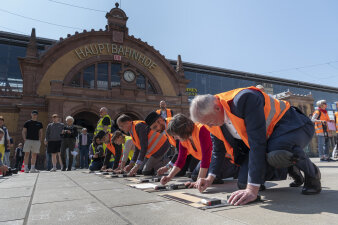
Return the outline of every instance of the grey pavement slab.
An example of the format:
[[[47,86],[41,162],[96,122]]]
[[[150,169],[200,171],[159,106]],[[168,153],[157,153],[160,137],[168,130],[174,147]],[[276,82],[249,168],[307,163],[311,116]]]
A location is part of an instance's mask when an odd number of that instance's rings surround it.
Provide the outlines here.
[[[57,188],[52,187],[49,189],[36,189],[34,195],[32,204],[41,203],[53,202],[62,201],[66,201],[80,199],[85,199],[92,198],[88,193],[81,188],[76,186],[77,187]]]
[[[123,189],[102,190],[98,191],[91,191],[92,194],[99,199],[109,207],[123,206],[130,205],[146,203],[153,202],[166,201],[166,199],[146,192],[130,188],[125,186]]]
[[[23,187],[5,188],[1,189],[0,199],[6,198],[21,197],[30,197],[32,195],[33,187],[33,186],[29,187]]]
[[[17,220],[24,219],[29,205],[30,197],[22,197],[18,198],[0,199],[0,204],[1,208],[0,213],[0,222],[3,222],[11,220]]]
[[[30,214],[28,220],[28,225],[51,225],[70,224],[74,225],[93,224],[98,224],[102,225],[115,224],[117,225],[128,224],[125,220],[121,219],[118,215],[102,205],[102,204],[95,200],[84,199],[86,200],[76,200],[72,201],[58,202],[42,204],[33,204],[31,208]]]
[[[71,180],[65,181],[60,181],[54,180],[56,181],[44,182],[37,182],[36,186],[36,190],[47,190],[51,189],[66,188],[76,187],[77,185],[73,182]]]
[[[99,180],[90,181],[88,180],[83,182],[79,182],[79,185],[85,189],[89,191],[98,190],[103,190],[118,189],[122,189],[126,187],[125,185],[121,184],[116,182],[106,181],[102,178]]]
[[[113,208],[122,215],[126,217],[130,220],[132,224],[138,224],[157,225],[159,224],[164,225],[168,224],[169,225],[190,224],[199,225],[199,224],[203,225],[210,224],[234,225],[245,224],[235,220],[212,214],[206,211],[199,210],[189,206],[184,205],[171,201],[166,201],[164,202],[152,203]]]
[[[33,177],[29,179],[9,179],[5,181],[0,183],[0,189],[5,188],[9,188],[26,187],[30,187],[34,186],[36,179],[37,178]]]
[[[12,221],[0,222],[0,225],[23,225],[24,224],[24,220],[14,220]]]

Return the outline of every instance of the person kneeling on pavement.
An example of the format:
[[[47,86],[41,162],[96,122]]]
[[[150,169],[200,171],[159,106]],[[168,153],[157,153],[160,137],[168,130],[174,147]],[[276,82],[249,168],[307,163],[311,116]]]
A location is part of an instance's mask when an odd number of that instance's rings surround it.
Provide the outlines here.
[[[246,88],[241,88],[215,95],[206,95],[196,96],[190,104],[190,114],[194,122],[199,122],[206,125],[215,138],[213,139],[223,142],[224,148],[215,149],[215,158],[222,159],[226,153],[232,158],[232,162],[236,163],[236,152],[244,155],[248,155],[248,160],[241,161],[240,166],[248,166],[248,181],[245,190],[234,191],[228,201],[231,205],[243,205],[253,201],[257,198],[260,185],[270,178],[265,176],[275,168],[288,168],[288,172],[295,181],[289,185],[292,187],[298,187],[304,183],[302,194],[308,195],[321,193],[321,177],[319,169],[309,158],[305,153],[303,149],[312,139],[315,130],[311,120],[298,109],[290,106],[288,102],[275,99],[262,91],[254,87],[248,87]],[[210,185],[214,178],[212,174],[217,174],[217,163],[211,163],[209,175],[206,179],[201,178],[197,183],[199,191],[202,192]],[[237,143],[242,143],[243,147],[239,148]],[[300,170],[304,172],[305,180],[303,177]]]
[[[173,118],[169,123],[167,130],[168,134],[172,136],[180,141],[179,148],[179,153],[178,158],[173,168],[168,176],[164,176],[161,180],[161,184],[164,185],[172,179],[181,169],[184,165],[188,154],[190,154],[201,162],[199,164],[195,169],[192,174],[193,181],[195,181],[199,178],[205,178],[207,174],[211,159],[212,148],[212,144],[211,140],[210,133],[203,125],[198,123],[194,123],[191,119],[182,114],[176,114]],[[224,161],[222,170],[222,174],[214,180],[214,183],[223,183],[222,178],[235,177],[237,176],[238,167],[230,163],[229,159],[224,157]],[[192,182],[189,187],[196,187],[196,182]]]
[[[103,131],[101,131],[94,137],[93,142],[90,146],[89,151],[89,157],[91,161],[90,163],[89,170],[91,171],[95,171],[99,170],[103,167],[105,158],[105,151],[102,138],[103,139],[106,133]]]

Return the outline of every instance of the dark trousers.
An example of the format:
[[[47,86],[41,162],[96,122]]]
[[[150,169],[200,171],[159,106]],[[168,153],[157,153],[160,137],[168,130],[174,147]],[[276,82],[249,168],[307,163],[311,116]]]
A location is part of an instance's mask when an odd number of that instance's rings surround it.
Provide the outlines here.
[[[186,159],[186,163],[185,164],[181,170],[176,176],[185,176],[186,172],[188,171],[193,172],[195,169],[199,164],[199,160],[198,160],[191,155],[188,155]]]
[[[15,168],[17,168],[17,170],[21,170],[21,167],[23,163],[24,156],[21,156],[21,157],[17,155],[16,158]]]
[[[267,151],[270,152],[278,150],[285,150],[291,152],[299,158],[299,159],[296,165],[300,170],[304,172],[305,176],[316,177],[315,174],[316,170],[314,165],[306,154],[303,150],[304,147],[307,146],[312,139],[315,130],[311,121],[302,127],[284,134],[280,136],[278,135],[272,135],[268,141]]]
[[[71,169],[72,167],[73,159],[73,155],[70,153],[74,150],[75,146],[75,143],[76,139],[72,138],[65,138],[62,140],[61,149],[61,155],[62,161],[64,165],[62,166],[66,167],[66,157],[67,153],[66,150],[68,147],[69,151],[69,154],[68,169]]]
[[[81,145],[79,149],[80,151],[80,167],[83,168],[88,168],[88,162],[89,150],[89,146],[83,145]]]
[[[96,171],[101,169],[103,165],[103,159],[101,160],[102,159],[98,159],[93,161],[92,161],[89,167],[89,170],[92,171]]]

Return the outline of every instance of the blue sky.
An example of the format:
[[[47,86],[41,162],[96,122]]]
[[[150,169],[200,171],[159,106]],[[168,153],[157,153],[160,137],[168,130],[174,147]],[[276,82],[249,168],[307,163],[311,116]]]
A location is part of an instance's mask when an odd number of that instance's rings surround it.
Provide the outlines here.
[[[153,46],[169,59],[176,59],[178,54],[182,55],[183,61],[279,77],[338,87],[338,1],[334,0],[282,0],[211,0],[207,1],[195,0],[122,0],[121,6],[129,18],[128,23],[129,33]],[[105,28],[106,23],[105,12],[87,10],[56,3],[61,2],[108,12],[114,5],[116,1],[100,0],[11,0],[1,2],[0,9],[0,30],[30,34],[31,28],[36,27],[37,36],[55,39],[66,37],[68,33],[73,34],[77,31]],[[26,19],[8,13],[3,10],[48,22],[76,28],[65,28]]]

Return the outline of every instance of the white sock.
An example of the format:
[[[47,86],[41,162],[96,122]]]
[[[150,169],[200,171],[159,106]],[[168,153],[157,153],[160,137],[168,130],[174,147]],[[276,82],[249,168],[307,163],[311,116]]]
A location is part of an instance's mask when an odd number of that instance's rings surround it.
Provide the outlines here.
[[[56,169],[56,165],[53,165],[53,169]]]
[[[31,165],[31,169],[35,169],[35,165]]]
[[[28,169],[28,165],[24,165],[24,170],[27,170]]]

